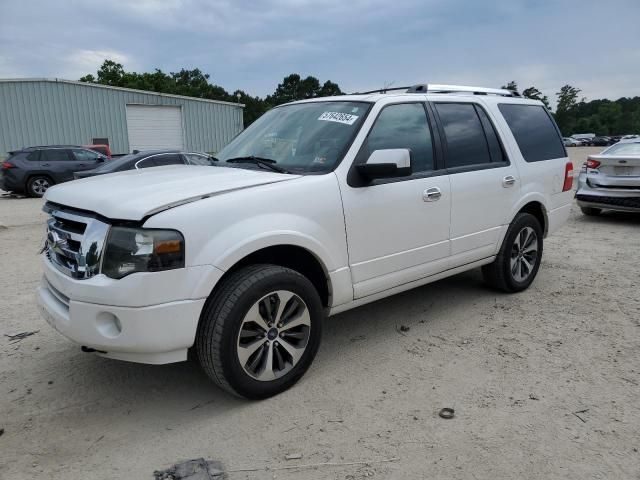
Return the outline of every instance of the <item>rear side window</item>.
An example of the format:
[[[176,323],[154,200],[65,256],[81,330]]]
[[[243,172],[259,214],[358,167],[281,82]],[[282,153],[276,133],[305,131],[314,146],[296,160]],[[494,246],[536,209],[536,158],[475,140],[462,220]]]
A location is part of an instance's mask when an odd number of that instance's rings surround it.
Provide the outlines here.
[[[181,155],[177,154],[166,154],[164,155],[160,155],[153,157],[154,162],[156,166],[164,166],[169,165],[184,164]]]
[[[43,150],[41,153],[41,161],[53,162],[62,161],[71,161],[72,159],[70,156],[68,151],[63,149],[53,149],[51,150]]]
[[[386,106],[381,112],[370,132],[359,154],[364,162],[373,151],[381,149],[398,149],[403,148],[410,149],[412,153],[412,167],[414,173],[434,170],[434,160],[431,134],[424,106],[420,103],[406,103]]]
[[[534,162],[566,157],[566,152],[560,134],[551,117],[542,106],[534,105],[508,104],[499,104],[499,109],[512,132],[525,161]]]
[[[444,131],[447,149],[446,154],[448,168],[452,168],[491,163],[491,157],[488,142],[484,132],[482,123],[474,105],[470,103],[436,103],[435,106]],[[495,137],[495,132],[491,131]]]

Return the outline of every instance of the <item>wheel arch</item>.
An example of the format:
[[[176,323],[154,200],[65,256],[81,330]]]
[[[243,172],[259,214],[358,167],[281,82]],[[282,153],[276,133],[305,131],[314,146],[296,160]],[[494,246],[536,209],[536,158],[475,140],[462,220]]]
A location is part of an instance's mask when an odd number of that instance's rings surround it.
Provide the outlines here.
[[[227,266],[223,269],[225,272],[213,288],[212,293],[222,284],[229,275],[246,266],[258,264],[268,264],[277,265],[291,269],[306,277],[314,286],[319,293],[324,308],[329,307],[333,293],[329,272],[324,262],[311,250],[300,245],[288,243],[276,244],[261,247],[234,259],[233,263],[227,262]]]
[[[52,186],[56,184],[53,178],[49,173],[43,172],[39,172],[35,171],[37,172],[30,172],[26,174],[24,182],[24,187],[25,191],[28,191],[28,185],[32,178],[37,177],[44,177],[48,179],[51,183]]]
[[[541,225],[545,237],[547,236],[549,225],[548,211],[544,204],[544,200],[542,197],[534,196],[528,196],[517,206],[512,215],[512,221],[518,213],[528,213],[537,218]]]

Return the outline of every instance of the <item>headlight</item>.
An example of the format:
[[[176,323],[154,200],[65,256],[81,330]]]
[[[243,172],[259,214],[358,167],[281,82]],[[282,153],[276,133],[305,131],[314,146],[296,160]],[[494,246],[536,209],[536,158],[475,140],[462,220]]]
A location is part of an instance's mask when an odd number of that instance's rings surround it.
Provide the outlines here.
[[[181,268],[185,266],[184,237],[178,231],[122,227],[111,227],[107,240],[101,272],[111,278],[118,279],[135,272],[153,272]]]

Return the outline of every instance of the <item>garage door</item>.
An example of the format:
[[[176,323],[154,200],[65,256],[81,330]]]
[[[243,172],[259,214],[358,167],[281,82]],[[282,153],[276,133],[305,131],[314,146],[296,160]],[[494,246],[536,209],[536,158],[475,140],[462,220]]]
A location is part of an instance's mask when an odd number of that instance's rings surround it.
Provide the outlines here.
[[[168,106],[134,105],[126,105],[126,111],[128,134],[130,150],[169,149],[183,149],[182,111],[180,107]]]

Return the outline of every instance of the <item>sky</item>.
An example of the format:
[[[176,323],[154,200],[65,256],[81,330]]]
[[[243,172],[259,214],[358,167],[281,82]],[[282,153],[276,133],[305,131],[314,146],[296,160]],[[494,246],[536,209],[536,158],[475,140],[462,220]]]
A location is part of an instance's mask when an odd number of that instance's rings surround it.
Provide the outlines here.
[[[587,99],[640,95],[640,0],[482,0],[320,0],[0,0],[0,78],[31,77],[52,77],[74,79],[95,71],[106,58],[123,64],[127,71],[153,71],[156,67],[168,72],[197,68],[211,75],[211,81],[230,91],[240,89],[261,97],[271,93],[287,74],[296,73],[338,83],[345,92],[422,83],[442,83],[498,87],[516,79],[521,90],[534,85],[553,100],[561,86],[568,83],[581,89]]]

